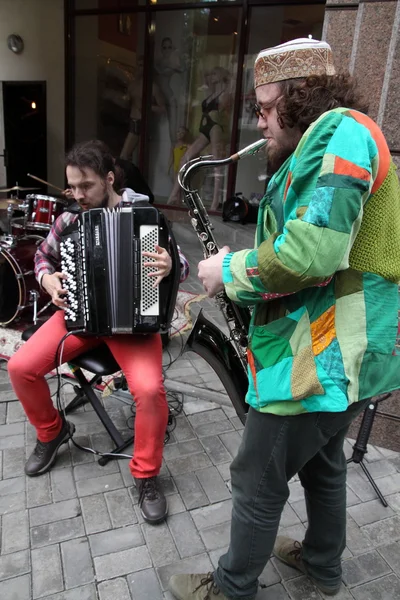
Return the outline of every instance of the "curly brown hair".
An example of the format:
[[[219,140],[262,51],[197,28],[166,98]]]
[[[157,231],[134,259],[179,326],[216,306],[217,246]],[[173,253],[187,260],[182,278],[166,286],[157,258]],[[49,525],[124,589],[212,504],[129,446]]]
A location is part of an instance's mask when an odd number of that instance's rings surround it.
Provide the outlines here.
[[[291,79],[279,82],[282,94],[282,98],[277,105],[278,119],[279,124],[282,128],[286,126],[292,128],[296,125],[303,134],[307,127],[326,111],[339,107],[345,107],[367,113],[368,107],[357,88],[357,84],[354,78],[348,74],[337,74],[332,76],[322,75],[296,79]]]

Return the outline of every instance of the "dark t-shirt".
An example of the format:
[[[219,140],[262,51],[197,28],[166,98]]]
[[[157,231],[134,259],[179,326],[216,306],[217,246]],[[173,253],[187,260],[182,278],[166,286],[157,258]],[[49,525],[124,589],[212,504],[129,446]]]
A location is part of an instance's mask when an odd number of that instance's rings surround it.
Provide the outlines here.
[[[133,190],[138,193],[146,195],[149,197],[149,202],[152,204],[154,201],[154,196],[147,183],[140,171],[134,164],[129,161],[120,158],[116,158],[115,161],[118,166],[123,170],[124,176],[124,188],[129,188]]]

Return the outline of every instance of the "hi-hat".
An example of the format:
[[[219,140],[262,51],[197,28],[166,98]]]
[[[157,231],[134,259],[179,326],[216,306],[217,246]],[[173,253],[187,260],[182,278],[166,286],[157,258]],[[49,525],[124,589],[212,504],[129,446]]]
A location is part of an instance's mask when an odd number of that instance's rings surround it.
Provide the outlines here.
[[[10,198],[6,199],[0,199],[0,209],[7,209],[9,204],[19,205],[19,204],[24,201],[21,199]]]
[[[33,187],[23,187],[16,185],[18,186],[16,186],[9,188],[0,188],[0,192],[5,192],[20,191],[24,191],[37,190],[41,188]]]

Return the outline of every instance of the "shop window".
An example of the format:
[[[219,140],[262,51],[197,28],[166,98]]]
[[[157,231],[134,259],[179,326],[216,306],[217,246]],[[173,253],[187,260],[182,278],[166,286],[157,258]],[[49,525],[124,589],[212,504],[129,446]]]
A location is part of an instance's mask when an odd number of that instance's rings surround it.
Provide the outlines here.
[[[140,123],[143,75],[144,17],[140,12],[135,14],[124,14],[123,21],[118,14],[108,15],[84,16],[76,18],[75,33],[75,142],[94,138],[98,138],[106,142],[116,157],[122,155],[128,151],[133,162],[138,161],[138,149],[141,132]]]
[[[244,64],[241,111],[239,122],[239,147],[243,148],[261,137],[261,133],[257,128],[257,119],[254,113],[255,94],[253,80],[253,68],[256,57],[260,50],[280,44],[295,38],[311,36],[316,39],[321,39],[325,5],[303,5],[301,6],[282,6],[254,7],[251,11],[249,23],[249,42]],[[235,194],[241,193],[245,199],[256,207],[264,192],[267,180],[266,153],[262,151],[253,158],[240,161],[238,165],[235,188]]]
[[[195,2],[197,2],[200,0],[148,0],[148,3],[152,6],[164,5],[171,4],[186,4],[188,5]],[[220,2],[218,3],[225,2],[223,3],[235,2],[235,0],[202,0],[210,4],[216,2]]]
[[[151,21],[150,52],[146,56],[147,73],[143,72],[146,28],[144,12],[119,13],[75,17],[75,64],[74,141],[98,138],[106,142],[115,155],[141,166],[158,203],[183,207],[182,196],[177,180],[177,173],[182,164],[203,155],[211,155],[218,160],[230,155],[233,128],[237,127],[238,148],[242,148],[262,137],[253,110],[255,95],[253,87],[253,68],[255,57],[260,50],[301,36],[321,37],[325,5],[259,6],[251,8],[247,37],[248,42],[242,75],[242,90],[237,90],[238,56],[242,7],[224,4],[220,6],[153,11]],[[256,203],[263,194],[266,182],[266,156],[263,150],[257,157],[240,161],[237,168],[233,194],[241,193],[246,200]],[[195,184],[207,209],[220,211],[227,197],[228,167],[200,169]],[[76,0],[75,9],[123,8],[136,5],[130,0]],[[241,99],[238,123],[233,123],[233,109],[238,93]],[[142,104],[144,80],[146,81],[148,104],[145,112]],[[144,111],[146,115],[146,132],[143,127]]]
[[[232,131],[232,119],[237,71],[238,33],[240,9],[228,8],[206,8],[168,12],[157,12],[155,20],[155,47],[152,76],[153,84],[164,100],[164,111],[153,115],[147,149],[149,181],[158,202],[182,206],[180,189],[177,183],[177,172],[182,164],[203,154],[211,154],[216,158],[224,158],[228,155]],[[227,169],[218,168],[203,170],[199,189],[206,206],[214,210],[220,209],[226,196]]]
[[[121,9],[131,9],[139,5],[145,5],[147,0],[73,0],[73,8],[77,10],[93,10],[98,9],[102,10]]]

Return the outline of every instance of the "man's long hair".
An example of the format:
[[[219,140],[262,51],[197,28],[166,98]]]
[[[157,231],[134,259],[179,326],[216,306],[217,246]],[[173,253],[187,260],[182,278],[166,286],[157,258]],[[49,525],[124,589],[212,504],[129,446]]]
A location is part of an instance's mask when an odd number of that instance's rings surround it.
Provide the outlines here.
[[[357,88],[355,80],[348,74],[339,74],[331,76],[323,75],[287,80],[279,82],[283,98],[277,103],[278,121],[282,129],[285,125],[290,128],[297,126],[303,134],[310,124],[326,111],[339,107],[343,107],[367,113],[368,107]]]
[[[99,140],[89,140],[91,141],[82,142],[75,144],[67,154],[65,161],[65,166],[77,167],[82,173],[87,167],[91,169],[104,180],[109,172],[113,172],[115,177],[113,187],[117,194],[123,186],[124,182],[124,174],[121,168],[115,164],[115,160],[106,144]]]

